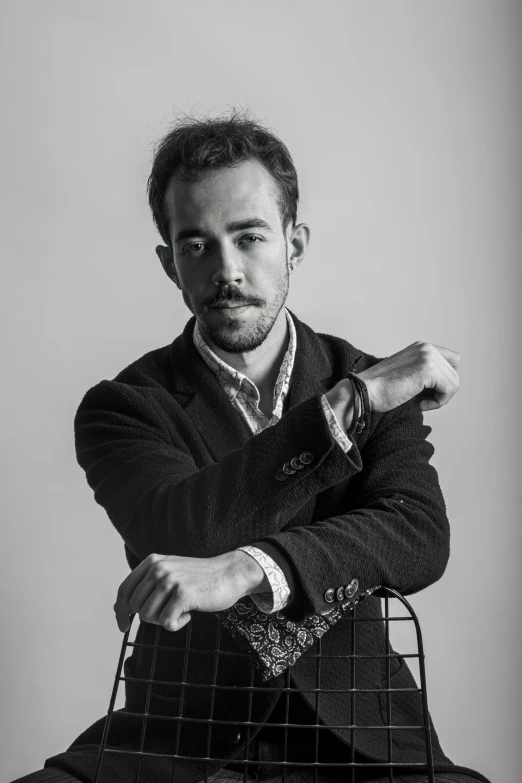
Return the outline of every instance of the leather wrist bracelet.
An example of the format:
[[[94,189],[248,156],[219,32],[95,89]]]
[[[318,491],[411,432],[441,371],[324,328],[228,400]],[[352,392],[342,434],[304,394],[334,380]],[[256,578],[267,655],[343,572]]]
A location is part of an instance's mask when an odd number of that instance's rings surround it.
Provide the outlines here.
[[[361,410],[359,415],[353,419],[349,429],[349,434],[353,433],[358,434],[364,430],[369,424],[371,409],[372,411],[371,404],[367,388],[364,382],[356,373],[348,372],[346,377],[349,377],[355,390],[357,387],[357,392],[360,399],[361,406]]]
[[[354,398],[353,403],[353,414],[352,419],[346,434],[349,436],[355,433],[357,427],[363,410],[362,396],[361,395],[358,387],[352,378],[350,378],[352,386]]]
[[[356,382],[359,387],[359,391],[361,395],[363,406],[363,411],[362,413],[356,429],[356,434],[362,432],[369,424],[369,420],[371,409],[369,397],[366,385],[357,375],[356,378]]]

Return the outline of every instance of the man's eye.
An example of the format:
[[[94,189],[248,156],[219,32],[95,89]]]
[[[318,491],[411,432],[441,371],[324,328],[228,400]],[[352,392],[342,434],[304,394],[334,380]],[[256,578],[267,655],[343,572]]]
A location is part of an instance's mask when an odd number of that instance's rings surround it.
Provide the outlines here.
[[[204,245],[204,243],[200,242],[196,242],[185,245],[182,249],[182,254],[191,254],[199,252],[199,248],[200,250]]]
[[[243,237],[242,237],[240,241],[241,242],[244,240],[255,240],[253,241],[248,241],[247,244],[254,244],[258,242],[258,241],[262,241],[262,238],[256,235],[247,235]]]

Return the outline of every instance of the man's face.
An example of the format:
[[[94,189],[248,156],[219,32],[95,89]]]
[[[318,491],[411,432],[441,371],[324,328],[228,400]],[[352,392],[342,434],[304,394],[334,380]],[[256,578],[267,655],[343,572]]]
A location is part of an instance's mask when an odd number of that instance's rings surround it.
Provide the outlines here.
[[[165,196],[165,211],[169,221],[172,253],[166,248],[158,248],[158,253],[167,272],[180,288],[185,302],[197,319],[203,331],[217,347],[232,353],[246,352],[255,349],[265,340],[287,297],[289,282],[289,252],[293,246],[283,231],[277,197],[277,185],[266,169],[257,160],[249,160],[231,168],[223,168],[209,174],[199,182],[187,182],[172,178]]]

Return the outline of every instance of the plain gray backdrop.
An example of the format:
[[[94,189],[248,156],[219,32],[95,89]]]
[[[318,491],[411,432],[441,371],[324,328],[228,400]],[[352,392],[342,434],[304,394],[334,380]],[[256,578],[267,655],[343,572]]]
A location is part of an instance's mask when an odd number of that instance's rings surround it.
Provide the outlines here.
[[[425,414],[452,529],[452,557],[442,580],[412,599],[425,635],[430,708],[444,748],[453,761],[479,769],[497,783],[520,781],[520,502],[520,435],[521,43],[522,3],[498,0],[386,1],[112,0],[2,1],[2,30],[2,230],[2,548],[2,714],[0,762],[3,781],[33,771],[106,712],[121,640],[112,611],[117,588],[128,572],[122,542],[92,494],[75,459],[72,417],[86,389],[150,350],[173,341],[190,316],[177,289],[164,274],[153,250],[158,241],[144,196],[153,142],[167,130],[175,110],[220,113],[232,105],[250,109],[288,144],[299,172],[302,197],[299,219],[312,227],[308,257],[291,280],[290,308],[315,330],[332,333],[375,355],[387,356],[420,339],[461,352],[461,389],[447,407]]]

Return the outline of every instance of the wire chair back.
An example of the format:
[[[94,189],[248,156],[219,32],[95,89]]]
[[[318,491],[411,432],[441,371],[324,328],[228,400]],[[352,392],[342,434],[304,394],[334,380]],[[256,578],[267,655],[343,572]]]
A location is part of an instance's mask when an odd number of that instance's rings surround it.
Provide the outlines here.
[[[146,783],[145,764],[149,768],[153,760],[162,765],[164,779],[176,783],[176,764],[194,765],[200,776],[193,780],[210,781],[213,771],[233,762],[233,769],[243,769],[245,782],[252,779],[259,767],[259,758],[252,758],[251,741],[253,732],[266,726],[266,722],[252,720],[252,703],[257,692],[267,693],[267,686],[256,685],[254,652],[232,652],[223,648],[222,622],[218,612],[213,617],[215,621],[215,645],[205,650],[191,646],[191,621],[186,626],[185,646],[175,647],[176,635],[172,634],[173,647],[160,646],[161,627],[157,626],[153,645],[146,645],[129,641],[130,628],[124,635],[112,692],[99,750],[94,783],[103,783],[103,766],[109,757],[123,753],[136,759],[134,780],[128,783]],[[315,714],[309,723],[292,722],[289,698],[297,692],[291,680],[291,666],[283,673],[284,686],[278,689],[283,704],[276,721],[269,726],[278,730],[281,741],[281,759],[271,763],[271,768],[284,783],[293,769],[307,770],[311,783],[318,783],[321,769],[345,771],[345,783],[356,783],[365,768],[378,771],[379,779],[394,783],[394,771],[422,771],[430,783],[435,782],[427,696],[424,649],[419,621],[409,602],[395,589],[380,587],[384,612],[379,618],[357,616],[357,604],[352,604],[338,622],[351,622],[351,648],[342,656],[350,667],[350,687],[339,691],[350,699],[350,724],[332,727],[321,723],[319,705],[321,695],[327,692],[322,684],[323,640],[319,637],[314,643],[315,687],[309,691],[315,699]],[[214,732],[229,731],[232,739],[238,722],[216,718],[214,712],[216,700],[231,697],[238,692],[247,699],[248,717],[240,724],[246,736],[245,754],[232,758],[216,751]],[[114,710],[120,686],[130,680],[139,681],[123,674],[127,650],[141,646],[150,648],[150,673],[148,678],[139,678],[145,694],[143,711]],[[393,733],[399,730],[423,732],[425,761],[408,763],[394,760]],[[419,694],[422,707],[422,725],[402,725],[394,723],[393,695],[405,691]],[[357,732],[385,729],[387,737],[387,757],[385,761],[365,760],[356,750]],[[379,622],[384,624],[384,648],[381,654],[366,655],[356,651],[357,625],[364,622]],[[350,743],[341,762],[319,760],[320,732],[330,732],[333,727],[349,733]],[[382,726],[369,726],[357,722],[357,701],[369,693],[377,693],[382,700],[386,720]],[[219,685],[217,675],[220,658],[235,655],[248,665],[249,683]],[[357,688],[357,668],[363,658],[381,658],[385,671],[385,683],[378,688]],[[391,668],[393,659],[409,659],[417,662],[419,686],[414,688],[393,688]],[[393,651],[390,640],[390,625],[399,622],[413,623],[416,651],[402,654]],[[160,649],[163,655],[169,649],[183,656],[181,679],[164,682],[157,679],[156,666]],[[160,715],[151,710],[153,687],[162,686],[178,688],[177,715]],[[110,742],[111,727],[116,711],[121,722],[122,717],[141,723],[131,747]],[[211,682],[196,683],[187,676],[191,653],[212,655],[213,662]],[[305,731],[313,739],[306,745],[314,760],[297,762],[288,756],[290,731]],[[147,729],[152,722],[157,726],[159,722],[167,722],[172,745],[167,753],[148,748]],[[206,740],[195,755],[179,744],[182,727],[185,734],[192,732],[206,733]],[[207,715],[196,714],[188,708],[194,689],[206,689],[209,711]],[[389,613],[391,602],[400,612]]]

